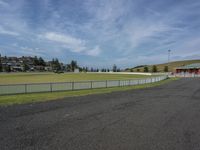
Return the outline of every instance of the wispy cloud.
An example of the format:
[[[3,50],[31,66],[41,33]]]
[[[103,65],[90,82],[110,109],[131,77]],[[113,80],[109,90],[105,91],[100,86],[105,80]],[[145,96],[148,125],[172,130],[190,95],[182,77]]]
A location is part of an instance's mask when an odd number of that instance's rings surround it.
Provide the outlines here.
[[[100,46],[96,46],[96,47],[90,50],[86,51],[87,54],[91,56],[97,56],[101,53],[101,49],[98,47]]]
[[[52,32],[48,32],[48,33],[43,34],[45,35],[40,35],[40,37],[43,37],[50,41],[55,42],[62,45],[62,47],[66,48],[71,51],[77,53],[83,53],[87,55],[93,56],[97,56],[99,55],[101,50],[100,50],[99,46],[97,46],[93,49],[88,49],[87,44],[86,46],[86,41],[78,38],[73,37],[69,35],[56,33]]]
[[[114,62],[121,67],[152,63],[158,63],[167,61],[167,50],[172,49],[173,53],[171,58],[176,59],[197,58],[200,54],[199,48],[200,26],[200,2],[195,0],[172,1],[156,0],[150,3],[148,0],[125,0],[102,0],[96,1],[92,0],[76,1],[68,1],[62,0],[56,1],[52,0],[34,1],[28,1],[20,0],[12,1],[0,0],[0,16],[1,20],[0,25],[0,45],[4,48],[0,52],[6,52],[7,55],[23,54],[21,53],[33,55],[37,54],[42,55],[46,53],[46,58],[51,58],[55,56],[61,59],[78,59],[80,63],[99,66],[112,66]],[[16,47],[12,47],[12,43],[18,43]]]
[[[64,44],[67,49],[68,47],[71,51],[76,52],[81,52],[85,50],[85,41],[77,38],[72,37],[72,36],[60,34],[59,33],[49,32],[50,33],[46,33],[45,32],[44,37],[47,39],[51,41],[57,42],[61,44]]]
[[[1,25],[0,27],[0,34],[2,34],[14,36],[18,36],[19,34],[19,33],[11,31],[4,29]]]

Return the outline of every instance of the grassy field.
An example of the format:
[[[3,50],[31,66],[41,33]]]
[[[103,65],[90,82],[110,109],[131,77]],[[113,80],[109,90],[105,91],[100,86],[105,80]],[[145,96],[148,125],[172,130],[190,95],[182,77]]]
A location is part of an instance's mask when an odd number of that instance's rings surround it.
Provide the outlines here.
[[[182,61],[178,61],[170,62],[169,67],[169,71],[175,71],[175,68],[178,67],[191,64],[196,63],[200,63],[200,60],[186,60]],[[164,71],[164,67],[169,65],[167,64],[169,63],[166,63],[162,64],[156,64],[158,71],[158,72],[162,72]],[[138,68],[133,68],[129,70],[132,70],[133,72],[137,72],[137,69],[141,70],[139,71],[142,72],[144,71],[144,67],[140,67]],[[150,72],[152,69],[152,65],[147,65],[147,66],[149,69]]]
[[[0,96],[0,105],[5,106],[7,105],[18,104],[28,103],[39,102],[54,100],[58,100],[67,97],[81,96],[93,94],[110,93],[116,91],[120,91],[137,89],[146,88],[157,86],[170,82],[174,80],[176,80],[179,78],[171,78],[169,79],[154,83],[140,85],[134,86],[119,87],[109,88],[96,89],[73,91],[62,92],[44,93],[25,94],[14,95],[6,96]]]
[[[5,84],[32,83],[37,83],[56,82],[60,82],[77,81],[96,80],[120,80],[125,79],[142,78],[147,77],[149,76],[141,75],[137,75],[113,74],[90,73],[65,73],[63,74],[47,73],[8,73],[6,74],[0,74],[0,84]]]

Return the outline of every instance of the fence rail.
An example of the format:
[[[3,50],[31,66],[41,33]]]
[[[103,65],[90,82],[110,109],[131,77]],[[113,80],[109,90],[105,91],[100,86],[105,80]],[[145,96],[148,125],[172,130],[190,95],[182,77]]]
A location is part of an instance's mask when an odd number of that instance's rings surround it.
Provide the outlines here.
[[[167,78],[167,76],[158,76],[156,77],[146,78],[142,79],[138,79],[120,80],[116,80],[96,81],[87,81],[71,82],[67,82],[47,83],[41,83],[21,84],[16,84],[0,85],[0,95],[22,94],[32,93],[47,92],[67,91],[79,90],[88,89],[102,88],[117,87],[127,86],[144,84],[149,83],[157,82],[163,80]]]

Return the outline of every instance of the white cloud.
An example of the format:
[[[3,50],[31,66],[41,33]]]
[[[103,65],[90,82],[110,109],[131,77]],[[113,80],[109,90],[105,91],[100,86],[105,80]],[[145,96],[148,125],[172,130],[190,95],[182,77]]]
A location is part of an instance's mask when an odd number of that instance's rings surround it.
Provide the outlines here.
[[[93,49],[89,49],[86,45],[86,41],[78,38],[73,37],[69,35],[52,32],[48,32],[41,36],[48,40],[55,42],[62,45],[62,47],[66,48],[73,52],[80,53],[84,53],[91,56],[95,56],[99,55],[101,50],[100,50],[99,46],[97,46]]]
[[[52,32],[47,32],[49,33],[45,33],[44,37],[49,40],[52,41],[57,42],[63,44],[65,44],[63,45],[71,50],[71,51],[76,52],[81,52],[85,50],[85,41],[77,38],[71,37],[73,36],[65,35],[61,34]]]

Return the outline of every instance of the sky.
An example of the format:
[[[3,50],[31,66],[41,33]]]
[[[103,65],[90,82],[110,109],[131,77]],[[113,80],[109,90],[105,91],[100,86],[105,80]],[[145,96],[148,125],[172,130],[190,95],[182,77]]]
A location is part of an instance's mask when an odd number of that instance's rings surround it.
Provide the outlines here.
[[[200,59],[200,1],[196,0],[155,0],[151,1],[147,0],[0,0],[0,51],[1,55],[14,56],[40,56],[49,61],[53,58],[57,58],[66,64],[73,59],[77,60],[81,66],[96,67],[110,67],[114,64],[121,68],[131,67],[139,65],[151,64],[155,64],[167,62],[169,48],[171,51],[171,61],[187,59]]]

